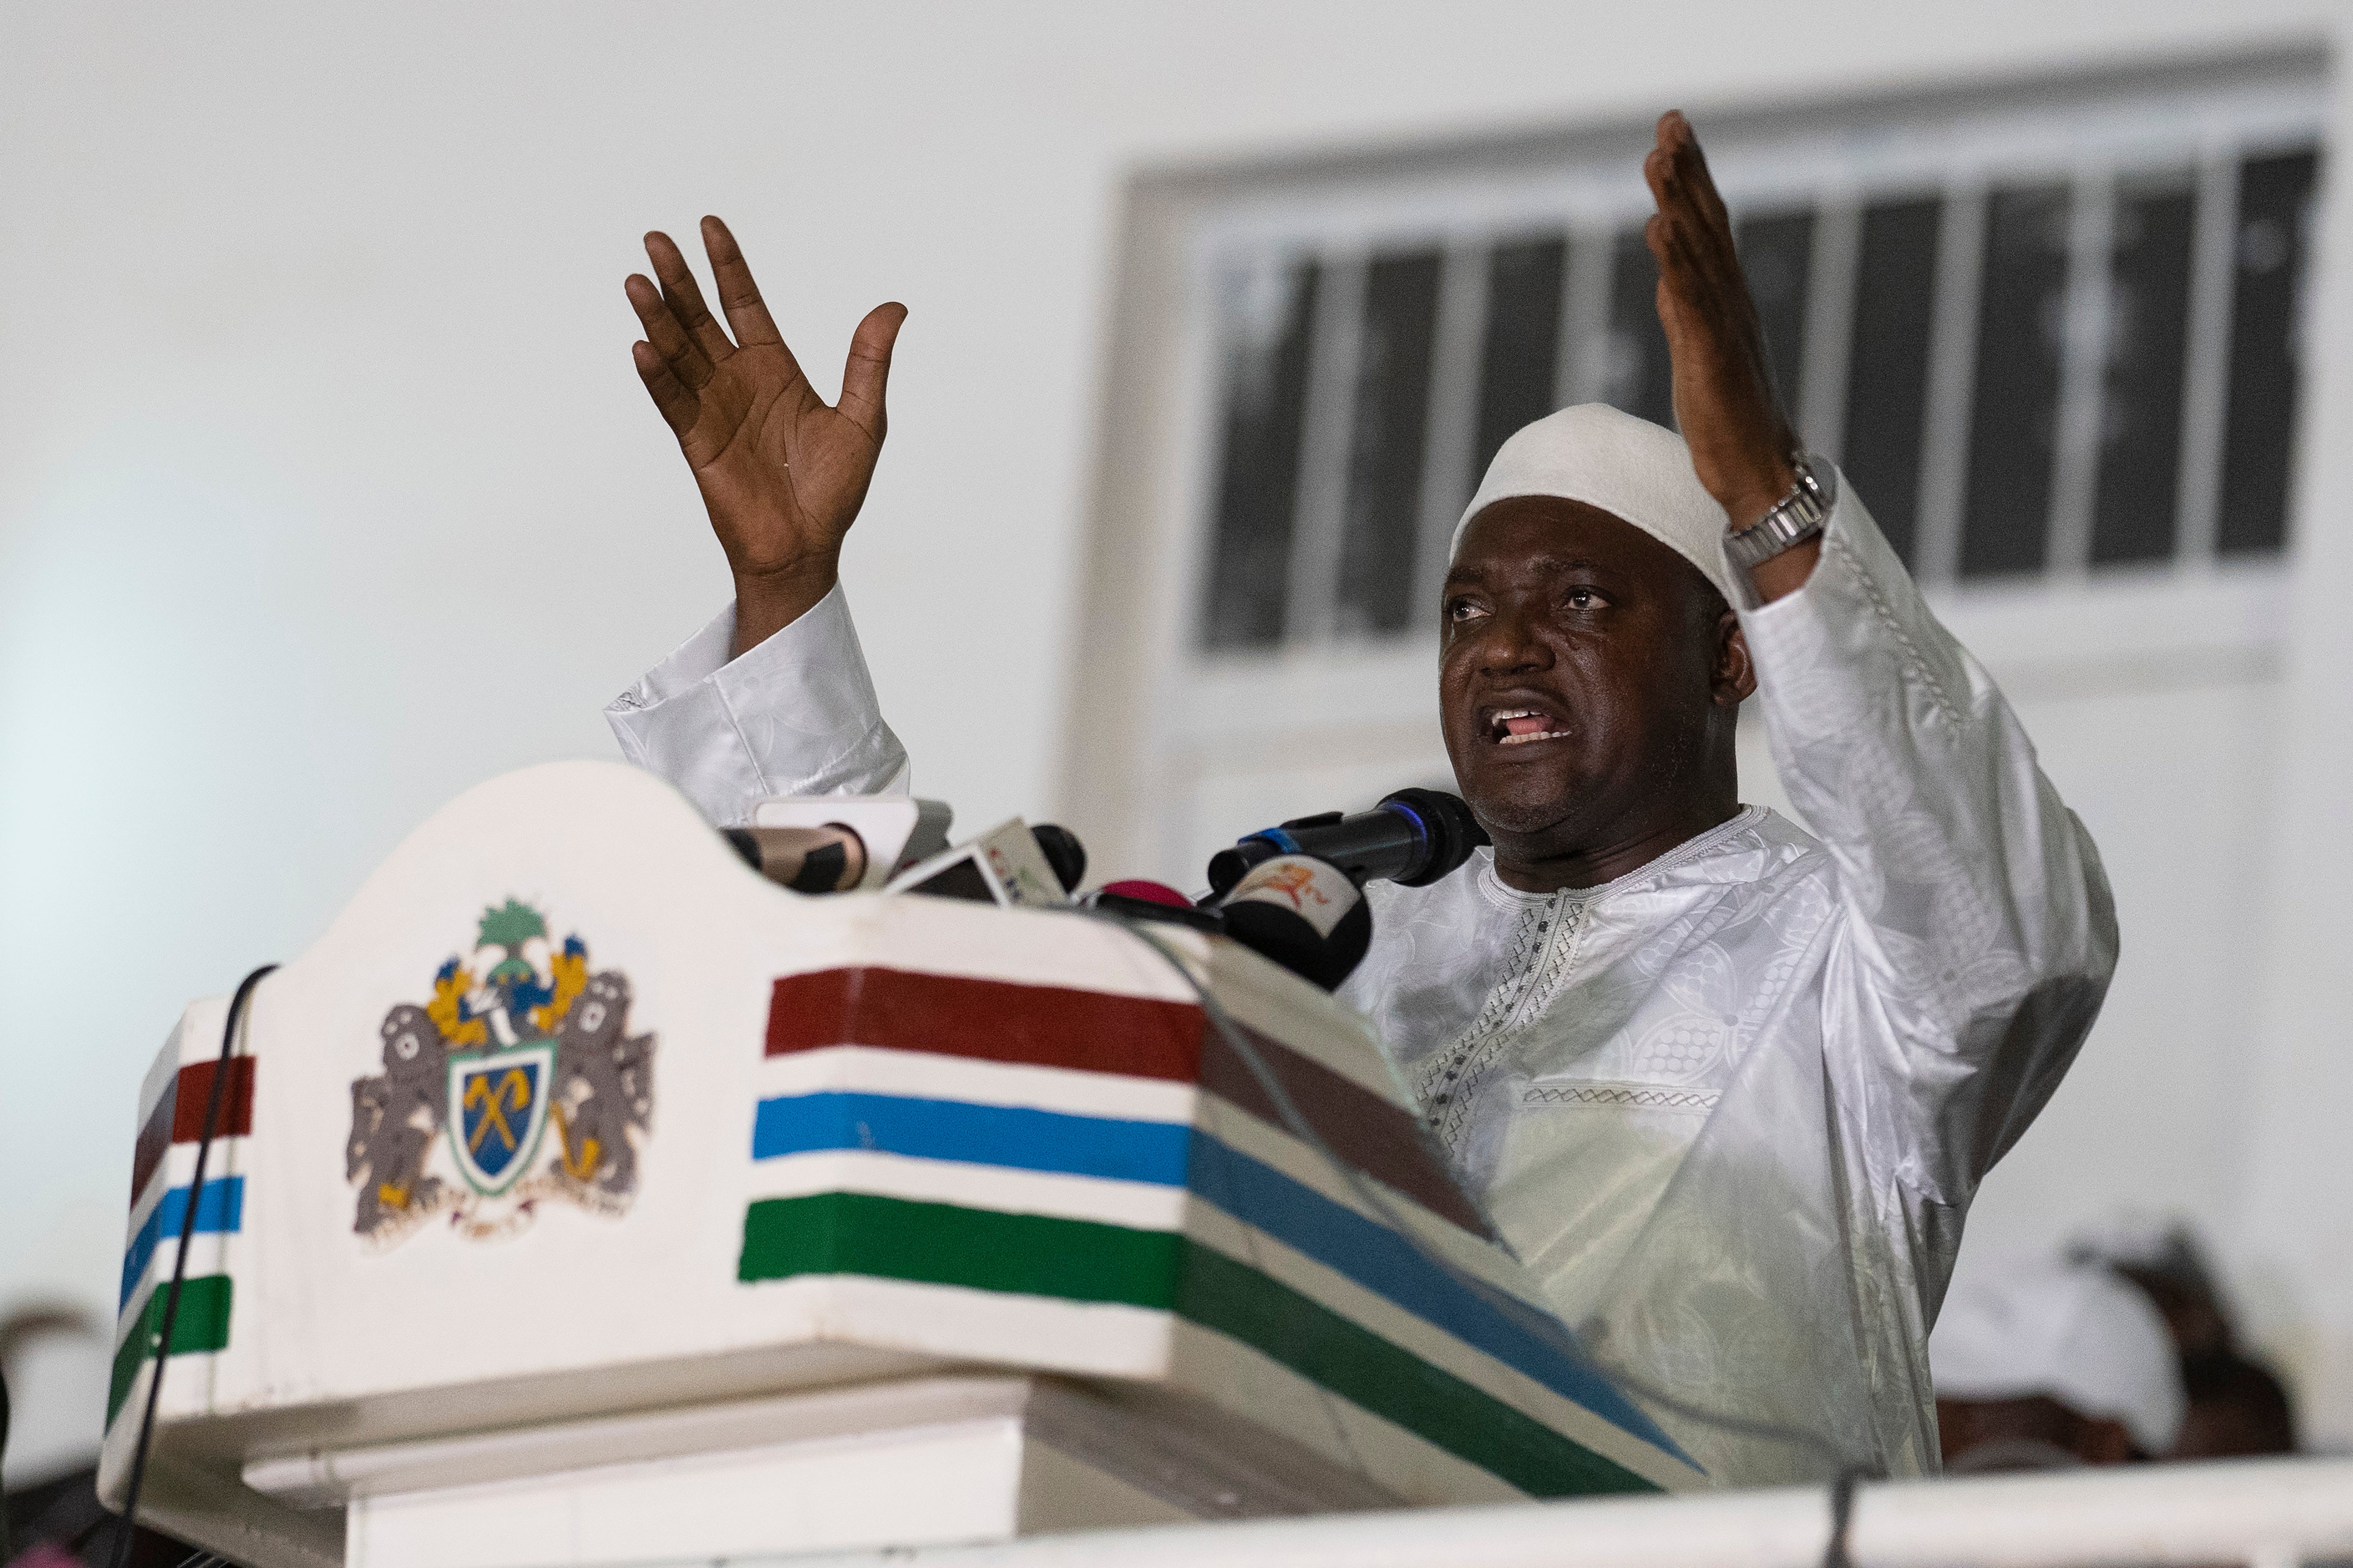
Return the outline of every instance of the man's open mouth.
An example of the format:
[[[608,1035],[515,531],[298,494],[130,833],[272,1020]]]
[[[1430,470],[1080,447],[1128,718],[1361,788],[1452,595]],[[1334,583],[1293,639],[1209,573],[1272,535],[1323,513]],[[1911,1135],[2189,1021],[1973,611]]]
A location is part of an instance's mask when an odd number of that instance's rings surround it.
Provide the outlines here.
[[[1511,746],[1567,737],[1571,733],[1560,719],[1540,709],[1522,707],[1507,707],[1489,710],[1484,716],[1485,734],[1493,744]]]

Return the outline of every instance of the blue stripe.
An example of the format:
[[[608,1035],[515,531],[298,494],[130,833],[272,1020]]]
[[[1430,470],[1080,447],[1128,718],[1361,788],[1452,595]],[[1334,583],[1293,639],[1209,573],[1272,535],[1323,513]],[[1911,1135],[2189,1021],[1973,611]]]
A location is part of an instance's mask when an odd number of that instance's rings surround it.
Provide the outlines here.
[[[825,1091],[765,1100],[758,1104],[752,1146],[754,1160],[819,1151],[865,1150],[901,1155],[1176,1186],[1186,1184],[1187,1128],[1185,1124],[1096,1118],[1026,1109],[859,1092]]]
[[[133,1237],[123,1263],[119,1308],[127,1305],[164,1236],[177,1238],[186,1219],[189,1188],[185,1185],[168,1189]],[[203,1235],[240,1232],[244,1177],[228,1176],[207,1181],[196,1207],[195,1231]]]
[[[1507,1293],[1440,1267],[1400,1235],[1208,1136],[1196,1131],[1192,1140],[1192,1188],[1200,1197],[1555,1392],[1698,1468],[1651,1419],[1590,1364],[1564,1323]]]

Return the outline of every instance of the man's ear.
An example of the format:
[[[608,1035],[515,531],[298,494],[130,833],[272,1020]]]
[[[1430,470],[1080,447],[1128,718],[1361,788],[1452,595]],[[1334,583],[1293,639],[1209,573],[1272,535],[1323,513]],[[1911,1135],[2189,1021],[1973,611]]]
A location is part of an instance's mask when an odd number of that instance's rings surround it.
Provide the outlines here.
[[[1713,697],[1718,706],[1736,707],[1754,693],[1757,688],[1755,670],[1737,615],[1727,608],[1721,616],[1717,628],[1716,658],[1713,681]]]

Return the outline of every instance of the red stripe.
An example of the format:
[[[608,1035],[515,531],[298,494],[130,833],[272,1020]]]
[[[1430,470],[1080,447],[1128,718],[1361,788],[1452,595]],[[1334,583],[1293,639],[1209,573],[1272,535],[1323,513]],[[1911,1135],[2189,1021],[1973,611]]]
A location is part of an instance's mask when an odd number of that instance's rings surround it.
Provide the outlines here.
[[[1485,1219],[1462,1193],[1433,1137],[1419,1120],[1351,1079],[1246,1026],[1238,1026],[1257,1049],[1261,1061],[1281,1086],[1293,1107],[1342,1162],[1373,1174],[1437,1215],[1484,1238],[1494,1239]],[[1199,1085],[1256,1118],[1288,1131],[1278,1108],[1255,1074],[1220,1035],[1209,1037]]]
[[[784,976],[775,983],[765,1054],[775,1056],[847,1044],[1194,1083],[1284,1131],[1279,1110],[1246,1064],[1208,1026],[1197,1005],[1064,988],[869,967]],[[1431,1137],[1414,1116],[1361,1085],[1255,1030],[1244,1030],[1296,1108],[1337,1155],[1451,1221],[1482,1237],[1493,1234],[1456,1184]]]
[[[868,967],[786,976],[776,981],[765,1054],[775,1056],[849,1043],[976,1058],[1192,1082],[1198,1076],[1204,1020],[1193,1005],[1070,989]]]
[[[153,1108],[135,1144],[131,1204],[134,1209],[170,1145],[199,1141],[217,1062],[205,1061],[184,1066]],[[216,1137],[245,1136],[250,1134],[253,1073],[253,1058],[232,1058],[216,1129]]]
[[[195,1142],[201,1138],[217,1062],[205,1061],[183,1067],[179,1075],[172,1136],[173,1143]],[[216,1137],[242,1136],[250,1133],[254,1061],[251,1057],[234,1057],[228,1062],[228,1073],[215,1130]]]
[[[135,1147],[130,1205],[134,1210],[170,1144],[178,1082],[176,1075],[165,1089],[140,1132]]]

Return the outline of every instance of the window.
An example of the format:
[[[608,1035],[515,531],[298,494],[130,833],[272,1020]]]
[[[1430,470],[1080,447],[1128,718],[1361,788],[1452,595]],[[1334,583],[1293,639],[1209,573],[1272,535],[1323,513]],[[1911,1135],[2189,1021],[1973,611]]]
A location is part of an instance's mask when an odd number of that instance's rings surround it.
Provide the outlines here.
[[[2319,77],[2303,66],[2136,91],[2126,85],[1956,103],[1862,105],[1806,121],[1712,124],[1702,116],[1782,395],[1808,445],[1837,460],[1925,584],[2022,583],[2279,552],[2288,536],[2301,298],[2318,172]],[[1552,408],[1594,398],[1672,424],[1670,370],[1655,311],[1637,139],[1629,131],[1445,179],[1414,165],[1271,180],[1203,224],[1216,417],[1195,646],[1211,656],[1426,634],[1448,533],[1487,462],[1509,433]]]

